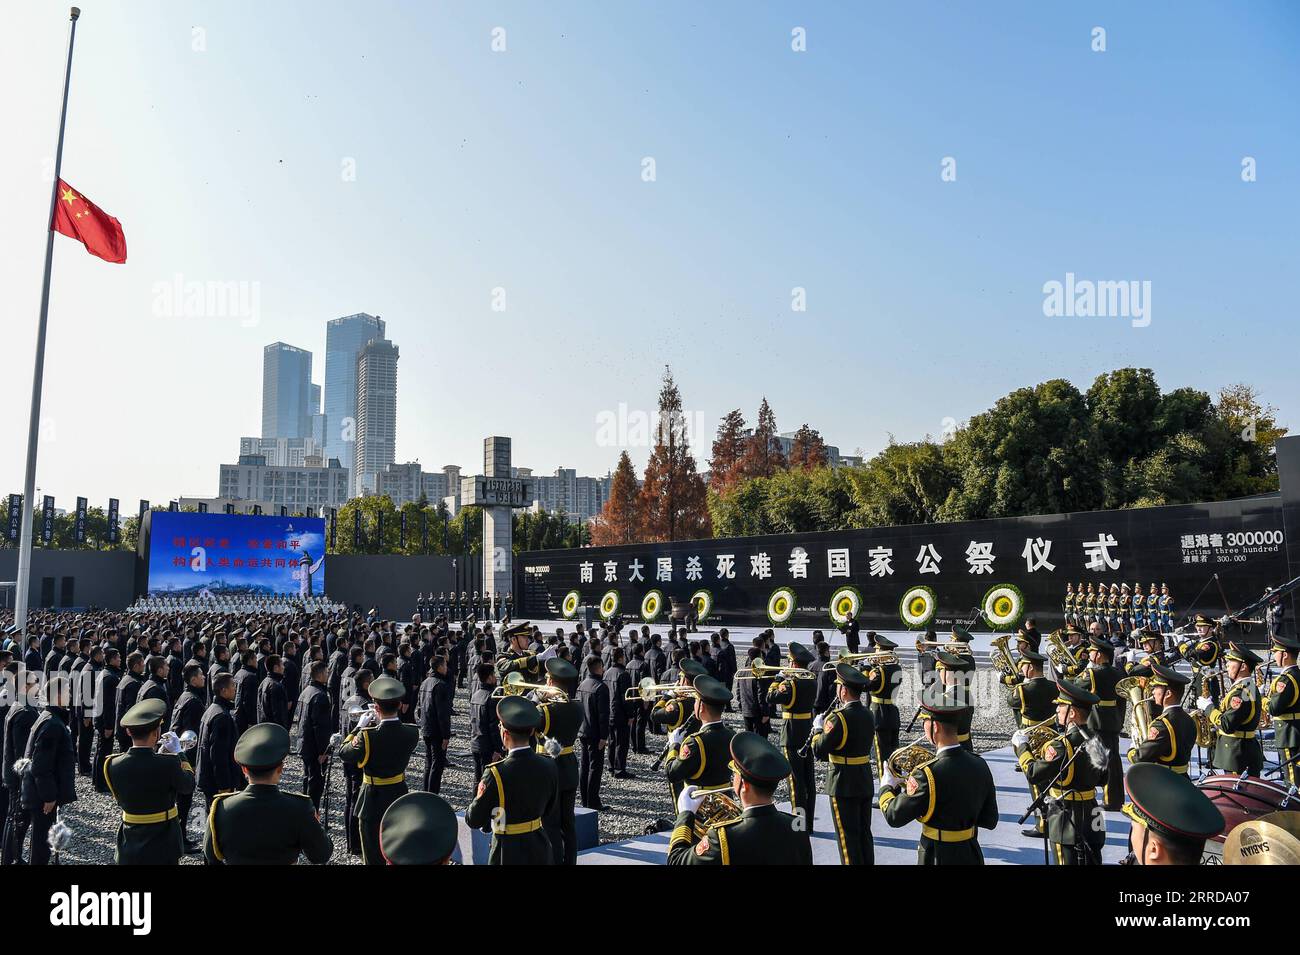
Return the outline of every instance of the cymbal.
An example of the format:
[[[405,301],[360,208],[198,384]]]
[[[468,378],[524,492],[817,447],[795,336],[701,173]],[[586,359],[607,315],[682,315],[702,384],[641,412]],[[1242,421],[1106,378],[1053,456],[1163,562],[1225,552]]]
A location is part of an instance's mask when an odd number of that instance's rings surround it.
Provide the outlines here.
[[[1237,826],[1229,832],[1223,851],[1223,864],[1228,865],[1300,865],[1300,840],[1281,826],[1265,821],[1261,818]],[[1294,813],[1283,813],[1287,815],[1298,815]]]
[[[1282,829],[1300,841],[1300,810],[1278,810],[1259,817],[1257,821],[1266,822]]]

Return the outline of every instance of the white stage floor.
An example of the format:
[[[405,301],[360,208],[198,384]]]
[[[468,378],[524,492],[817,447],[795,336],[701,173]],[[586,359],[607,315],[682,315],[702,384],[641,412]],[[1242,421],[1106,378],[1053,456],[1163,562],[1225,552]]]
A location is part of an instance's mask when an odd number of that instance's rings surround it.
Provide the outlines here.
[[[987,864],[1039,865],[1044,863],[1043,841],[1022,836],[1018,818],[1028,808],[1030,797],[1023,775],[1015,771],[1015,759],[1010,746],[982,754],[994,775],[999,807],[999,824],[994,830],[979,830],[979,841]],[[589,849],[579,855],[579,865],[662,865],[666,863],[669,833],[661,833]],[[872,824],[876,864],[914,865],[921,826],[915,822],[898,829],[890,828],[879,811],[872,811]],[[839,857],[828,797],[819,794],[812,838],[814,865],[839,865]],[[1102,859],[1108,864],[1118,863],[1128,852],[1129,820],[1120,813],[1107,813],[1107,840]]]

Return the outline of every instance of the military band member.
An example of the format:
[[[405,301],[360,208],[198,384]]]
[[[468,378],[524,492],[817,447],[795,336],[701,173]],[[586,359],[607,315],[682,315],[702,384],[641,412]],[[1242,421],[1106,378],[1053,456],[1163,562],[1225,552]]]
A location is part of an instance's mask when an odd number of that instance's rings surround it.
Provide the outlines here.
[[[354,812],[358,824],[363,864],[383,865],[378,841],[379,823],[388,807],[408,791],[405,776],[410,757],[419,743],[419,731],[416,726],[402,722],[399,717],[399,710],[407,691],[401,682],[390,677],[379,677],[368,686],[374,709],[361,717],[355,732],[346,738],[339,750],[339,760],[363,774]]]
[[[577,848],[575,810],[579,787],[580,769],[574,746],[583,723],[582,704],[575,699],[578,677],[577,668],[567,660],[552,656],[545,661],[546,685],[555,689],[559,693],[540,693],[537,703],[540,718],[537,751],[552,758],[556,763],[558,791],[554,808],[544,821],[554,852],[555,864],[577,865]]]
[[[874,783],[870,761],[876,730],[872,712],[861,704],[861,695],[868,687],[868,677],[848,662],[835,665],[837,707],[827,715],[820,715],[814,720],[811,750],[815,758],[828,763],[825,788],[830,801],[840,857],[841,865],[874,865],[874,846],[871,830],[871,816]]]
[[[1151,695],[1157,714],[1150,722],[1146,740],[1133,740],[1127,755],[1131,763],[1158,763],[1179,774],[1186,775],[1197,735],[1196,723],[1192,717],[1181,705],[1182,696],[1189,681],[1187,677],[1158,663],[1151,663],[1148,669],[1147,690]]]
[[[974,711],[971,699],[969,681],[976,669],[973,657],[940,649],[935,654],[935,667],[940,679],[939,687],[945,700],[951,705],[959,707],[962,711],[957,717],[957,741],[964,749],[973,752],[971,733]]]
[[[731,692],[718,680],[705,674],[694,678],[695,716],[699,723],[699,728],[689,732],[684,726],[674,730],[670,736],[666,765],[666,774],[670,784],[679,792],[690,784],[700,788],[712,788],[726,783],[729,779],[728,762],[733,731],[722,722],[722,713],[733,697]]]
[[[191,766],[182,756],[178,738],[169,733],[159,749],[161,724],[167,712],[167,704],[159,698],[135,703],[121,718],[121,726],[129,735],[133,746],[126,752],[107,759],[104,769],[106,784],[122,811],[122,821],[118,829],[115,862],[120,865],[176,865],[185,851],[184,836],[177,806],[178,796],[193,794],[196,780]]]
[[[870,699],[870,712],[874,722],[875,740],[875,756],[877,763],[878,775],[883,778],[885,760],[898,746],[901,724],[901,717],[896,701],[902,678],[902,669],[897,662],[873,664],[864,671],[867,679],[867,689]],[[875,644],[879,652],[896,652],[897,644],[888,638],[876,635]]]
[[[1143,763],[1130,767],[1124,785],[1129,799],[1122,812],[1132,820],[1129,841],[1130,853],[1126,863],[1141,865],[1196,865],[1200,863],[1206,841],[1224,830],[1224,818],[1211,800],[1186,777],[1157,764]]]
[[[533,702],[523,697],[510,696],[501,700],[497,709],[505,758],[489,765],[465,814],[466,825],[492,833],[489,865],[550,865],[554,859],[552,843],[545,831],[543,820],[553,812],[558,796],[557,768],[554,761],[534,751],[533,736],[541,722],[541,715]]]
[[[785,677],[774,683],[768,692],[768,701],[778,708],[783,721],[780,733],[781,750],[792,769],[789,783],[792,811],[797,815],[802,815],[808,830],[813,832],[814,824],[816,789],[815,770],[811,753],[801,754],[810,735],[815,701],[815,679]],[[790,642],[787,651],[791,666],[807,670],[815,655],[800,643]]]
[[[496,665],[499,682],[504,683],[506,676],[512,672],[519,672],[525,675],[525,682],[536,683],[540,682],[540,665],[537,654],[532,649],[532,628],[529,622],[521,622],[505,629],[502,634],[506,645]]]
[[[1180,655],[1193,665],[1193,686],[1199,696],[1209,696],[1212,700],[1217,701],[1222,689],[1219,678],[1209,672],[1219,663],[1223,650],[1216,622],[1202,614],[1197,614],[1194,620],[1196,635],[1194,639],[1180,644],[1177,649]]]
[[[671,734],[680,728],[687,734],[697,731],[700,725],[695,713],[693,693],[673,694],[660,699],[652,706],[649,717],[651,725],[658,731],[670,734],[670,744],[664,748],[665,757],[671,747]],[[681,687],[693,689],[693,681],[699,676],[708,674],[705,667],[697,661],[688,658],[682,660],[677,673],[677,682]],[[671,802],[675,806],[683,785],[669,780]]]
[[[1096,805],[1096,788],[1105,782],[1109,757],[1098,739],[1085,727],[1099,698],[1087,689],[1069,681],[1060,681],[1056,700],[1058,735],[1036,752],[1028,748],[1028,737],[1024,730],[1019,730],[1011,737],[1019,764],[1031,786],[1049,787],[1048,797],[1043,806],[1047,836],[1052,852],[1051,859],[1055,865],[1099,865],[1105,840],[1104,820]]]
[[[1008,703],[1021,728],[1033,726],[1055,715],[1056,683],[1044,675],[1044,665],[1048,660],[1047,656],[1023,648],[1017,661],[1017,681],[1013,684],[1008,696]],[[1033,838],[1044,838],[1043,814],[1038,813],[1034,829],[1021,830],[1023,835]],[[1038,797],[1040,788],[1030,783],[1031,796],[1035,801]]]
[[[731,737],[728,764],[732,791],[742,810],[740,817],[711,827],[701,839],[695,834],[696,813],[703,799],[693,784],[684,789],[677,803],[678,812],[668,849],[668,865],[812,865],[812,851],[808,830],[800,819],[778,810],[774,804],[774,794],[781,781],[791,776],[792,768],[781,752],[756,733],[742,732]]]
[[[458,842],[458,825],[455,811],[440,796],[427,792],[412,792],[395,801],[385,813],[380,825],[380,846],[385,862],[390,865],[452,865],[451,859]]]
[[[1064,646],[1076,661],[1076,665],[1065,667],[1064,671],[1054,674],[1058,680],[1063,678],[1072,679],[1078,676],[1087,666],[1089,649],[1087,641],[1087,636],[1079,627],[1067,626],[1064,636]]]
[[[1300,670],[1297,666],[1297,658],[1300,653],[1300,641],[1295,637],[1275,634],[1271,640],[1270,650],[1273,666],[1279,671],[1272,680],[1265,706],[1272,719],[1275,732],[1275,744],[1279,753],[1283,775],[1293,785],[1300,784],[1300,695]]]
[[[1210,723],[1217,731],[1213,765],[1225,773],[1259,775],[1263,767],[1263,752],[1258,733],[1261,711],[1260,701],[1254,677],[1254,670],[1262,661],[1259,656],[1239,643],[1230,642],[1224,656],[1226,676],[1231,682],[1227,691],[1217,704],[1209,695],[1202,695],[1197,702],[1198,709],[1207,714]]]
[[[1112,664],[1116,648],[1104,637],[1090,637],[1089,663],[1077,682],[1098,698],[1089,714],[1088,727],[1096,733],[1108,754],[1108,774],[1104,795],[1104,808],[1108,811],[1119,811],[1123,805],[1122,765],[1119,747],[1119,735],[1124,725],[1127,701],[1118,696],[1115,687],[1124,674]]]
[[[311,864],[322,865],[328,862],[334,847],[323,828],[309,796],[283,792],[279,787],[285,759],[290,751],[289,732],[278,723],[262,723],[247,730],[236,744],[234,756],[250,784],[239,793],[218,795],[210,806],[204,848],[206,862],[211,865],[271,864],[292,866],[302,853]]]
[[[923,696],[920,713],[925,739],[934,747],[935,757],[912,770],[905,779],[898,777],[887,767],[882,783],[880,807],[886,822],[895,829],[915,820],[922,825],[917,850],[917,865],[982,865],[984,861],[977,834],[977,828],[995,829],[998,819],[996,790],[991,772],[982,758],[962,747],[958,740],[958,725],[968,707],[951,705],[935,692]]]

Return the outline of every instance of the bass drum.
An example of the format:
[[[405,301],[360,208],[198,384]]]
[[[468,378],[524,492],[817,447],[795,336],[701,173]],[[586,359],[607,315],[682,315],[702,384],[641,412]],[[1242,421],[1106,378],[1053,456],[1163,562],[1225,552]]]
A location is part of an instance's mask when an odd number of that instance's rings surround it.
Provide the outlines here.
[[[1300,797],[1292,796],[1287,785],[1272,780],[1228,774],[1209,775],[1195,784],[1211,800],[1223,815],[1225,824],[1221,833],[1207,841],[1201,864],[1221,864],[1224,843],[1229,832],[1238,825],[1280,810],[1300,810]]]

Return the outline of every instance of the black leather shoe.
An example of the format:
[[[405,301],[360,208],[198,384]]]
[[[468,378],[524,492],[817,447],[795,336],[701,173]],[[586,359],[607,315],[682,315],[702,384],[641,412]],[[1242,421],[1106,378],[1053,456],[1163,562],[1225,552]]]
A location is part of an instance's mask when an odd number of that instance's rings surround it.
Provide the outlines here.
[[[1029,829],[1025,829],[1021,831],[1021,835],[1028,838],[1042,839],[1045,838],[1045,833],[1035,828],[1031,828]]]

